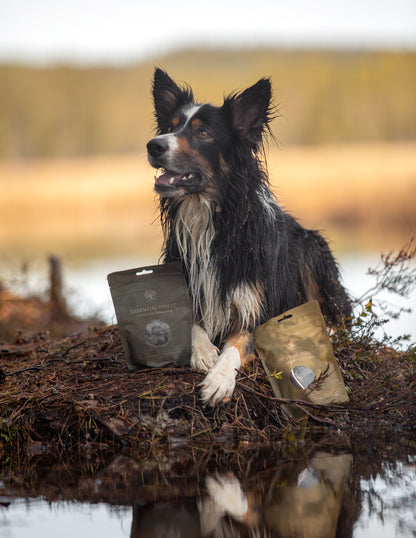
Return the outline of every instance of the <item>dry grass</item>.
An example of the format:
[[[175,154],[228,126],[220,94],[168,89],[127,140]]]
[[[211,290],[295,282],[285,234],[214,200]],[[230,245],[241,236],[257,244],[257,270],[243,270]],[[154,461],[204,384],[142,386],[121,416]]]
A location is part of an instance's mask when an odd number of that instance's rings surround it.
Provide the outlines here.
[[[336,249],[369,249],[377,251],[401,247],[416,230],[416,143],[396,144],[295,147],[271,152],[269,159],[269,170],[276,193],[284,206],[306,225],[323,229],[337,240]]]
[[[157,214],[152,189],[153,173],[141,154],[136,156],[87,158],[70,160],[51,160],[26,162],[14,164],[0,163],[0,188],[3,194],[0,200],[0,244],[3,249],[18,254],[23,252],[32,255],[40,250],[94,255],[107,252],[121,252],[125,249],[136,250],[155,249],[155,243],[160,244],[161,237],[158,225],[151,226]]]
[[[153,172],[142,154],[113,157],[94,157],[70,160],[50,160],[0,164],[0,250],[12,255],[41,256],[51,251],[70,256],[143,252],[159,253],[161,238],[153,189]],[[415,143],[364,145],[270,148],[268,162],[271,181],[282,204],[306,225],[324,229],[333,240],[336,251],[344,248],[384,250],[402,245],[416,229],[416,141]]]

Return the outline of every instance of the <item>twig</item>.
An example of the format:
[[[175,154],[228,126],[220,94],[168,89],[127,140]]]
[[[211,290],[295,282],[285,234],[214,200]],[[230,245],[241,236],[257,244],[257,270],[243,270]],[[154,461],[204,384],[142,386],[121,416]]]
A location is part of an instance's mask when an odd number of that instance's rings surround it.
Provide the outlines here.
[[[273,397],[261,392],[255,390],[249,387],[243,383],[237,381],[236,385],[257,395],[267,399],[275,402],[284,404],[293,405],[300,407],[306,406],[320,410],[327,410],[332,412],[345,410],[344,405],[346,404],[330,404],[332,405],[315,404],[311,402],[306,401],[297,399],[290,399]],[[348,406],[348,410],[354,410],[349,408]]]
[[[83,346],[86,342],[85,340],[68,348],[67,349],[64,353],[62,357],[62,358],[66,357],[67,354],[72,350],[78,347]]]
[[[73,361],[69,361],[61,357],[56,357],[58,358],[53,358],[42,364],[10,372],[3,372],[7,376],[11,376],[19,374],[27,371],[34,370],[41,370],[49,366],[55,362],[61,361],[71,365],[76,364],[88,362],[96,362],[109,361],[114,360],[114,357],[87,357]]]

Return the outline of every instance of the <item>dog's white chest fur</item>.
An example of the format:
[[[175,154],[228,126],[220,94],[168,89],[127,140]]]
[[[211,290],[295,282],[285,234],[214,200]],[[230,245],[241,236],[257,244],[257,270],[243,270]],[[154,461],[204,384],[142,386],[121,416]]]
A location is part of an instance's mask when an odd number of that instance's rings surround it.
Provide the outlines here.
[[[215,233],[212,214],[213,208],[207,199],[198,195],[187,195],[180,203],[175,223],[175,234],[177,243],[188,272],[190,293],[192,297],[194,312],[200,312],[201,316],[200,322],[212,341],[217,337],[224,338],[234,324],[240,330],[254,326],[259,319],[261,311],[261,299],[255,285],[246,283],[238,285],[234,290],[230,290],[225,305],[220,299],[218,274],[211,257],[212,244]]]
[[[212,218],[212,210],[208,201],[204,198],[197,195],[191,195],[184,198],[180,204],[175,224],[175,234],[178,246],[188,272],[190,293],[192,297],[194,312],[201,312],[201,322],[211,340],[222,331],[224,324],[224,313],[219,300],[218,283],[216,271],[211,262],[211,245],[215,233]]]

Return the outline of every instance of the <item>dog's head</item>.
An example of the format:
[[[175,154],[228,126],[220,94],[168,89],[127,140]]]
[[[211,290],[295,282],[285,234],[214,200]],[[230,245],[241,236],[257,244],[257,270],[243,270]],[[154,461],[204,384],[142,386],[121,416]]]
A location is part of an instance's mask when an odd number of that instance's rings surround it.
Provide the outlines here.
[[[160,171],[160,175],[155,176],[155,191],[163,197],[174,197],[197,193],[210,193],[218,188],[217,182],[226,177],[230,170],[233,152],[237,147],[251,154],[256,152],[270,120],[271,83],[269,79],[261,79],[255,84],[244,91],[225,98],[223,105],[219,107],[195,102],[192,90],[187,87],[180,87],[161,69],[157,68],[154,75],[153,94],[157,131],[157,136],[149,141],[147,145],[148,159],[151,165]]]

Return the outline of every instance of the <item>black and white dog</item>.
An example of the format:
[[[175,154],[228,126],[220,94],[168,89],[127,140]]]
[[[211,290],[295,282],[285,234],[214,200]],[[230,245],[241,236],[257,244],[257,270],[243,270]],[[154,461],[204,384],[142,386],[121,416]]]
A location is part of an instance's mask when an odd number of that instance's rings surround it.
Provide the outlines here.
[[[193,345],[191,367],[209,372],[202,384],[202,401],[214,405],[232,394],[235,384],[236,371],[252,351],[253,328],[270,318],[311,299],[317,299],[329,322],[334,324],[351,313],[350,300],[340,283],[338,267],[325,240],[318,232],[305,229],[291,216],[282,209],[271,192],[261,156],[264,136],[269,130],[272,113],[270,79],[263,78],[244,91],[226,97],[221,107],[196,102],[189,87],[178,86],[165,72],[157,68],[154,75],[153,94],[158,135],[147,143],[149,163],[160,172],[155,178],[155,190],[160,196],[161,221],[165,237],[163,262],[181,261],[185,272],[197,321],[192,331]]]

